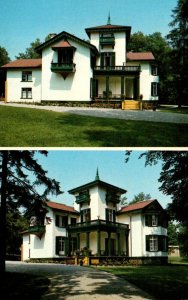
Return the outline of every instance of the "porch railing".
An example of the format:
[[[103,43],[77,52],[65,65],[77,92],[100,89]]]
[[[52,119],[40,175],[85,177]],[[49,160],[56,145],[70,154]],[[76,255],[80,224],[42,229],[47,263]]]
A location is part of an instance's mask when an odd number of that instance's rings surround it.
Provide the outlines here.
[[[140,72],[141,70],[141,66],[96,66],[95,68],[94,66],[94,71],[118,71],[133,72]]]
[[[115,222],[105,221],[107,220],[96,219],[98,220],[95,220],[84,222],[73,224],[68,226],[69,229],[76,229],[86,227],[90,226],[88,227],[102,226],[106,226],[115,228],[124,229],[129,229],[129,225],[127,224],[126,224]]]

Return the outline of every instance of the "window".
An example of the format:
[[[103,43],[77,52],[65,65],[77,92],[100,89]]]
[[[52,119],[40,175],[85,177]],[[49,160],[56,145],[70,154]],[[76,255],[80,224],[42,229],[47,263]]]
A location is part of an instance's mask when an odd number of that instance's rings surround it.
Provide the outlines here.
[[[55,219],[55,223],[57,227],[66,227],[68,224],[68,216],[64,216],[56,215]]]
[[[146,251],[152,252],[156,252],[161,251],[166,252],[167,250],[167,238],[166,236],[158,235],[147,235],[146,238]]]
[[[81,222],[89,222],[91,219],[90,213],[90,209],[85,209],[81,211]]]
[[[152,82],[151,85],[151,96],[155,97],[158,96],[158,83],[156,82]]]
[[[76,223],[76,218],[71,218],[71,225],[77,224]]]
[[[62,237],[58,236],[56,238],[56,254],[59,255],[66,255],[67,253],[68,243],[68,239],[66,237]]]
[[[62,51],[62,49],[58,51],[58,63],[61,64],[61,63],[68,64],[72,64],[73,62],[73,49],[63,49]]]
[[[158,69],[157,65],[151,65],[151,73],[153,76],[157,76],[158,74]]]
[[[72,237],[70,240],[70,252],[73,256],[74,253],[77,249],[77,238],[76,237]]]
[[[21,93],[21,98],[24,99],[32,99],[32,88],[22,88]]]
[[[154,215],[146,215],[145,218],[145,225],[149,227],[159,226],[159,222],[158,222],[159,220],[158,215],[152,214]]]
[[[113,52],[104,52],[102,53],[101,54],[101,67],[106,67],[115,66],[115,53]]]
[[[111,209],[108,209],[107,207],[106,212],[106,221],[109,222],[115,222],[116,220],[116,214],[115,210]]]
[[[26,82],[31,81],[32,81],[32,71],[23,71],[22,74],[22,81]]]

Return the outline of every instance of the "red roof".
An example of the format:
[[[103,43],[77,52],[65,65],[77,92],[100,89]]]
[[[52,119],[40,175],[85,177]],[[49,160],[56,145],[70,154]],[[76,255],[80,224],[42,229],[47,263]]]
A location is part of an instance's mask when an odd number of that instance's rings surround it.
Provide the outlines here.
[[[152,203],[152,202],[156,200],[146,200],[148,201],[143,201],[132,204],[121,208],[121,209],[118,213],[128,212],[142,209],[146,207]]]
[[[75,48],[67,41],[62,41],[57,44],[51,47],[54,48]]]
[[[79,213],[73,208],[75,207],[68,206],[64,204],[54,202],[48,201],[47,204],[47,206],[53,209],[64,211],[72,213]]]
[[[41,68],[42,64],[42,59],[19,59],[17,60],[16,60],[4,65],[4,66],[1,67],[5,68]]]
[[[151,60],[155,60],[155,58],[153,54],[151,53],[153,52],[128,52],[127,55],[127,60],[137,61],[142,60],[147,60],[145,61]]]

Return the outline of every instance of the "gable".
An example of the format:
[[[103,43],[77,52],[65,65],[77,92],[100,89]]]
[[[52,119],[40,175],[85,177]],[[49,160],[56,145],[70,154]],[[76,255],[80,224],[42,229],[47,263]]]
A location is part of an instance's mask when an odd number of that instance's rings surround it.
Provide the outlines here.
[[[60,43],[64,41],[68,38],[68,39],[76,42],[87,48],[88,48],[97,55],[98,53],[98,52],[97,48],[88,42],[85,41],[67,32],[63,31],[62,32],[56,35],[52,38],[40,45],[41,46],[36,47],[36,52],[40,53],[47,47],[51,46],[51,47],[56,45],[57,47],[58,43]]]

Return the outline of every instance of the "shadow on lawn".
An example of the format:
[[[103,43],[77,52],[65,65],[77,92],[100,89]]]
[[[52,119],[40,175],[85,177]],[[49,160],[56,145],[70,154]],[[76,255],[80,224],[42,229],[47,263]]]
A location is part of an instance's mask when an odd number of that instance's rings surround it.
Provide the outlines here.
[[[84,142],[85,146],[115,147],[120,146],[129,146],[133,147],[138,146],[156,146],[176,146],[180,145],[185,146],[185,142],[180,133],[184,132],[185,126],[183,125],[160,123],[160,124],[152,122],[135,121],[131,121],[110,119],[91,117],[72,115],[67,114],[60,117],[58,117],[57,120],[62,127],[69,128],[70,138],[69,143],[71,143],[71,136],[73,132],[78,129],[78,147],[79,145],[79,141]],[[175,140],[174,136],[174,132],[178,132]]]

